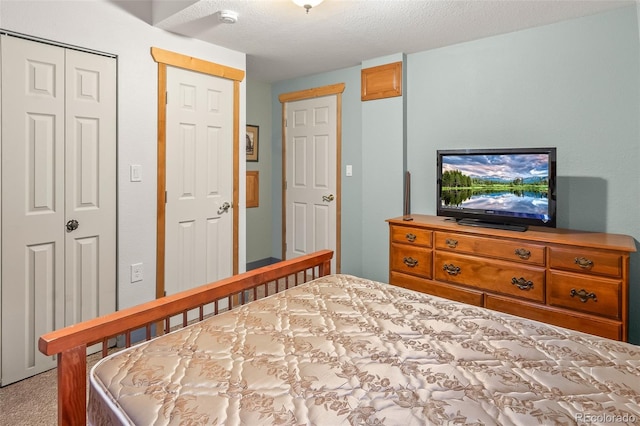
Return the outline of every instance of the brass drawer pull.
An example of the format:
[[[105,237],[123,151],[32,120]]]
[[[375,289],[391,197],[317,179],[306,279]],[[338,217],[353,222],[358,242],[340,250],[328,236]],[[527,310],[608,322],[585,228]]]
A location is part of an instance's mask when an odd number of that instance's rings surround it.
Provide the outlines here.
[[[580,298],[581,302],[585,303],[589,300],[587,299],[591,299],[595,302],[597,302],[597,298],[596,294],[592,292],[588,292],[584,289],[577,291],[575,289],[571,289],[570,293],[571,297],[577,296]]]
[[[456,266],[453,264],[444,264],[443,266],[443,270],[449,274],[454,276],[459,274],[461,271],[460,267]]]
[[[519,248],[515,250],[515,254],[520,258],[524,260],[530,259],[531,253],[529,250],[523,248]]]
[[[412,268],[418,265],[418,260],[411,257],[404,257],[403,261],[407,266]]]
[[[417,237],[416,235],[411,233],[407,233],[405,237],[410,242],[415,242],[415,241]]]
[[[589,269],[593,267],[593,261],[584,257],[579,257],[581,258],[576,257],[574,261],[578,266],[584,269]]]
[[[449,238],[445,240],[445,244],[450,248],[456,248],[458,244],[458,241],[454,239],[449,239]]]
[[[512,279],[512,284],[517,286],[520,290],[531,290],[535,284],[531,281],[527,280],[526,279],[522,277],[518,279],[514,277]]]

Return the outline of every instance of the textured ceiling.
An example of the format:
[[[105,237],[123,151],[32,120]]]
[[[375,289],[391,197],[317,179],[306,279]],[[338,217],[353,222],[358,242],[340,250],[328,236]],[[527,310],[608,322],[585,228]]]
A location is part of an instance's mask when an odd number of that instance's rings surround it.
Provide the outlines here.
[[[208,42],[247,54],[247,73],[250,78],[260,81],[271,82],[359,65],[363,61],[401,52],[408,54],[589,15],[624,6],[634,4],[633,0],[427,0],[326,0],[306,14],[304,9],[286,0],[153,0],[153,24],[162,29]],[[232,10],[238,13],[238,22],[234,24],[220,23],[219,11]]]

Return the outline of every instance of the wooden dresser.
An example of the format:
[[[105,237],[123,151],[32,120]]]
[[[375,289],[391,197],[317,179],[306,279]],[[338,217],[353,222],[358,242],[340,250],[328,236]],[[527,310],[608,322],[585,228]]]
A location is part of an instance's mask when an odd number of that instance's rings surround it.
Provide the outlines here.
[[[629,262],[630,252],[636,251],[634,239],[625,235],[598,233],[555,228],[531,227],[525,232],[521,232],[463,226],[447,218],[425,215],[412,215],[413,221],[405,221],[401,218],[389,219],[390,233],[390,283],[423,292],[532,319],[618,340],[627,341],[628,325]]]

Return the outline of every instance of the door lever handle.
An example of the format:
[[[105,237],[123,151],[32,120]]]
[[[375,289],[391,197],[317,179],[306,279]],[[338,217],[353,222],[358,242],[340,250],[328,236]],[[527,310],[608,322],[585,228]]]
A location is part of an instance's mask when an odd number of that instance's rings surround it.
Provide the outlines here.
[[[330,202],[334,200],[334,196],[335,195],[331,194],[327,196],[323,196],[322,199],[325,202]]]
[[[218,210],[218,214],[222,214],[228,212],[229,208],[230,210],[231,204],[228,202],[224,202],[219,208]]]

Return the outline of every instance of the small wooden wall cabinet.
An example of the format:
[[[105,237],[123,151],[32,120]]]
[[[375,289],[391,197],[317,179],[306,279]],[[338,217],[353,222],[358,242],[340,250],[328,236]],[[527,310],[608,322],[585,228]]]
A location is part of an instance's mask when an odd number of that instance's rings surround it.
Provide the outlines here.
[[[402,217],[388,220],[390,233],[390,283],[422,292],[592,334],[623,341],[627,340],[628,326],[629,263],[630,253],[636,251],[634,238],[624,235],[589,232],[555,228],[531,227],[525,232],[521,232],[464,226],[446,218],[426,215],[412,215],[413,221],[405,221]]]

